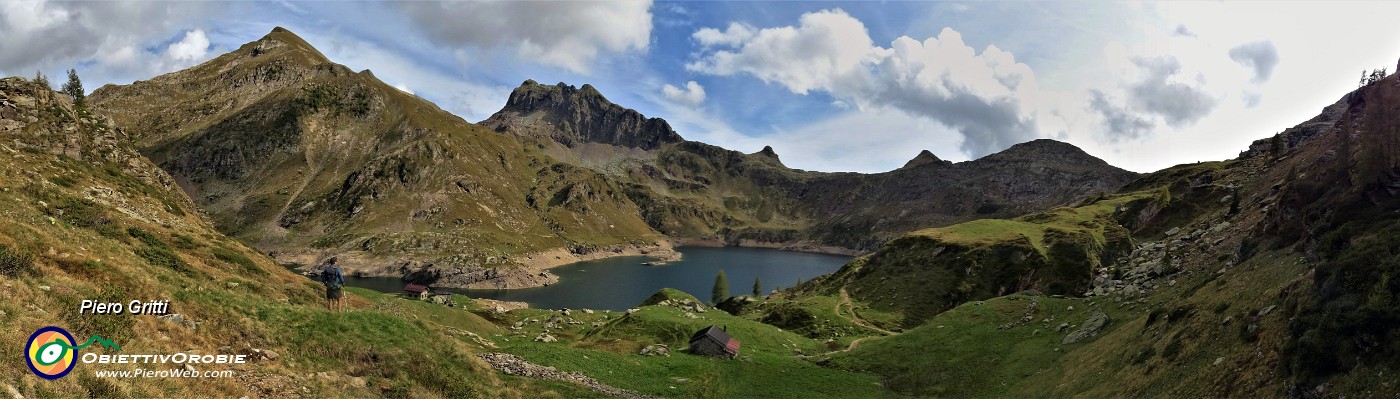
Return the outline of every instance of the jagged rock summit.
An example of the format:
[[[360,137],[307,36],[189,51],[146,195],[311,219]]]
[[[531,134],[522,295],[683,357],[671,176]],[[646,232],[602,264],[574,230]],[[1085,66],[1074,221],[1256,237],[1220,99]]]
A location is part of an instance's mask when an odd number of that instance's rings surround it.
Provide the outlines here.
[[[561,82],[552,86],[542,85],[530,79],[513,90],[504,109],[481,123],[498,131],[514,133],[525,137],[547,138],[569,147],[574,147],[583,143],[597,143],[649,150],[656,149],[662,145],[684,141],[664,119],[645,117],[637,111],[621,107],[609,101],[591,85],[585,84],[579,89]],[[553,129],[534,129],[535,126],[507,122],[517,118],[549,125]]]
[[[916,157],[907,162],[899,169],[906,169],[913,168],[925,165],[948,165],[952,162],[942,160],[938,157],[928,150],[922,150]]]

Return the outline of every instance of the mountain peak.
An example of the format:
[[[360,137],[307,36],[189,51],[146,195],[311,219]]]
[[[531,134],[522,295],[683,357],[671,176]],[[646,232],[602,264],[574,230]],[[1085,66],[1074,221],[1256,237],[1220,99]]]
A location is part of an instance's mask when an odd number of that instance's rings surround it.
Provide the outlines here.
[[[1104,161],[1087,153],[1078,147],[1072,144],[1051,139],[1042,138],[1013,145],[1005,150],[985,157],[992,159],[1004,159],[1008,158],[1023,159],[1054,158],[1074,161],[1103,163]]]
[[[902,167],[899,169],[905,169],[932,164],[946,164],[947,162],[942,160],[930,151],[926,149],[921,151],[918,155],[909,161]]]
[[[776,152],[771,146],[766,146],[761,150],[753,154],[780,165],[782,165],[779,155]]]
[[[661,118],[648,118],[634,110],[625,108],[608,101],[593,85],[585,84],[578,88],[561,82],[554,85],[545,85],[532,80],[526,80],[510,94],[505,107],[481,123],[499,131],[534,137],[546,137],[570,148],[583,143],[598,143],[651,150],[666,144],[684,140]]]
[[[316,63],[330,62],[328,58],[313,46],[291,31],[278,25],[272,29],[269,33],[256,41],[244,45],[240,50],[246,50],[249,55],[254,57],[286,51],[300,51],[306,53]]]

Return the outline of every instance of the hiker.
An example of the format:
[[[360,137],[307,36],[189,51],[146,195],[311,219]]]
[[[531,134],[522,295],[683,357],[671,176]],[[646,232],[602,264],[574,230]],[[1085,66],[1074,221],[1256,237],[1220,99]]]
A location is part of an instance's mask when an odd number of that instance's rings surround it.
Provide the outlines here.
[[[343,312],[344,304],[342,289],[345,281],[341,270],[336,264],[338,258],[332,257],[325,262],[320,275],[321,281],[326,287],[327,311]]]

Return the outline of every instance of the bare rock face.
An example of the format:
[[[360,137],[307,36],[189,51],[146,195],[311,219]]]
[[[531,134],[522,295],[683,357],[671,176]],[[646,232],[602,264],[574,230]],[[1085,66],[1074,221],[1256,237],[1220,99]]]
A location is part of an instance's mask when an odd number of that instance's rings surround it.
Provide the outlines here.
[[[952,163],[948,161],[942,160],[928,150],[922,150],[917,156],[906,163],[901,169],[906,169],[918,167],[926,165],[951,165]]]
[[[1100,330],[1109,323],[1111,319],[1101,310],[1095,309],[1089,318],[1075,331],[1070,333],[1062,340],[1062,344],[1066,345],[1076,343],[1092,337],[1097,336]]]
[[[610,102],[592,86],[586,84],[579,88],[562,83],[552,86],[541,85],[532,80],[528,80],[512,92],[505,107],[481,124],[503,132],[507,131],[527,136],[538,135],[526,126],[510,123],[515,118],[523,117],[534,118],[553,127],[547,137],[570,148],[583,143],[598,143],[651,150],[665,144],[679,142],[683,140],[669,125],[666,121],[659,118],[647,118],[635,110],[624,108]]]

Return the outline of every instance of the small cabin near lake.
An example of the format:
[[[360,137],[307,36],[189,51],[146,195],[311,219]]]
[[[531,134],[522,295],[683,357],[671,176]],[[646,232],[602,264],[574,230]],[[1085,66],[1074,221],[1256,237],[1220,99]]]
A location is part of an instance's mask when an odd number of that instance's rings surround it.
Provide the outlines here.
[[[403,289],[404,295],[410,298],[421,300],[428,300],[431,294],[429,287],[424,285],[412,284],[407,284]]]
[[[695,333],[691,338],[689,342],[689,349],[690,353],[698,355],[733,358],[737,356],[740,348],[740,342],[728,335],[726,331],[714,325],[712,325]]]

